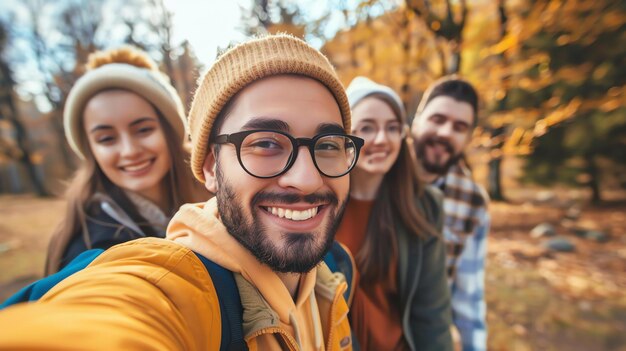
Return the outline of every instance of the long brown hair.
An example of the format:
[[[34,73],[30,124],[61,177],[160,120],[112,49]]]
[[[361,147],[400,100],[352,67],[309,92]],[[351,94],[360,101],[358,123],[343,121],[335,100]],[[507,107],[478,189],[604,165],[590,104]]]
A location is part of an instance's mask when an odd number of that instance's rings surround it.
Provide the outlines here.
[[[108,195],[147,233],[151,233],[152,229],[120,187],[113,184],[104,174],[96,162],[83,133],[80,143],[83,143],[86,157],[70,182],[66,190],[65,197],[67,201],[66,214],[53,233],[48,249],[45,271],[46,275],[54,273],[59,269],[63,255],[72,239],[78,235],[82,236],[87,248],[91,248],[87,226],[87,220],[94,205],[92,198],[98,191]],[[193,177],[188,163],[190,153],[184,140],[175,132],[173,128],[153,105],[164,133],[172,165],[163,181],[168,192],[170,207],[165,215],[172,216],[182,204],[207,200],[209,194]]]
[[[397,160],[384,177],[379,189],[370,214],[364,242],[360,250],[355,257],[360,271],[361,279],[366,282],[377,282],[387,279],[395,282],[394,272],[389,273],[391,257],[397,257],[396,223],[394,219],[399,217],[406,230],[423,239],[433,235],[440,235],[434,228],[434,224],[429,223],[416,201],[424,195],[424,184],[419,177],[415,153],[407,138],[402,140]],[[405,128],[406,121],[402,119],[399,107],[389,103],[387,98],[375,93],[367,96],[377,98],[387,103]],[[424,205],[428,206],[429,201],[423,201]]]

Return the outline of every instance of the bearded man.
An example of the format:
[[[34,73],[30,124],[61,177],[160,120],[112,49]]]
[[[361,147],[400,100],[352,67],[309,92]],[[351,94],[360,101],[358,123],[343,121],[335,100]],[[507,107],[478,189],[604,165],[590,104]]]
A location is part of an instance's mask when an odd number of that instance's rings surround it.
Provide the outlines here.
[[[426,92],[418,108],[411,128],[418,161],[423,179],[440,188],[444,194],[444,237],[446,241],[448,257],[448,273],[451,290],[451,301],[454,324],[460,334],[463,351],[486,350],[486,307],[484,299],[484,272],[486,249],[486,241],[489,225],[489,218],[487,210],[488,198],[483,188],[474,181],[464,159],[464,151],[469,144],[478,119],[478,94],[471,84],[455,77],[444,77],[433,84]]]

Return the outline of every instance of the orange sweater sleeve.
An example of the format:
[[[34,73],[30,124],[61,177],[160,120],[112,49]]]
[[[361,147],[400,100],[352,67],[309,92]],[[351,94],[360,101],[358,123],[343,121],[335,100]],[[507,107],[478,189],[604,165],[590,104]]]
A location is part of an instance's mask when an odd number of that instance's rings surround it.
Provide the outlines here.
[[[191,251],[167,240],[152,239],[141,239],[142,245],[131,242],[117,246],[105,252],[88,267],[68,278],[53,288],[37,302],[21,304],[8,308],[0,313],[0,349],[23,350],[177,350],[206,350],[219,349],[221,330],[221,318],[215,289],[202,264]]]

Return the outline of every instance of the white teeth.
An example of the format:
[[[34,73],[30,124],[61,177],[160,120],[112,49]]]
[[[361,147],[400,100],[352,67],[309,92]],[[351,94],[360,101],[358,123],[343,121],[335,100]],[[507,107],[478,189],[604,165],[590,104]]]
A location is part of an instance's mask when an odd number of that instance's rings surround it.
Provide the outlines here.
[[[290,209],[286,209],[274,207],[266,207],[267,211],[272,214],[280,218],[286,218],[295,221],[300,221],[307,220],[315,216],[318,212],[318,208],[316,207],[301,211],[294,210]]]
[[[151,160],[147,160],[147,161],[140,163],[141,164],[126,166],[122,167],[123,170],[130,172],[141,170],[149,166],[152,161]]]

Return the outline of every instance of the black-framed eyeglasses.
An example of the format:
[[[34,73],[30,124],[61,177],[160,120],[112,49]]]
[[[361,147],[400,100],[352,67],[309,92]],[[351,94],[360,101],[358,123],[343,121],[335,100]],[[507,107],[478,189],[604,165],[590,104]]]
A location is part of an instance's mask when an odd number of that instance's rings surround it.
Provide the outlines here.
[[[317,135],[312,138],[295,138],[287,133],[274,130],[251,130],[228,134],[223,134],[216,137],[213,142],[217,144],[224,144],[229,143],[235,145],[239,163],[248,174],[258,178],[270,178],[279,176],[287,172],[295,162],[298,155],[298,151],[301,146],[307,146],[314,164],[319,172],[326,177],[335,178],[343,176],[350,172],[357,162],[360,150],[364,143],[363,139],[355,136],[337,133],[328,133]]]

